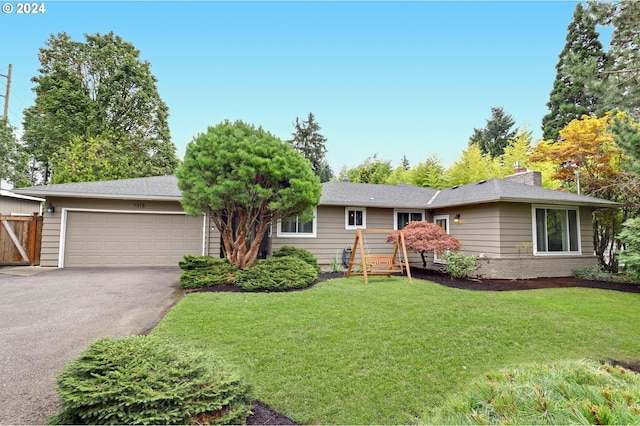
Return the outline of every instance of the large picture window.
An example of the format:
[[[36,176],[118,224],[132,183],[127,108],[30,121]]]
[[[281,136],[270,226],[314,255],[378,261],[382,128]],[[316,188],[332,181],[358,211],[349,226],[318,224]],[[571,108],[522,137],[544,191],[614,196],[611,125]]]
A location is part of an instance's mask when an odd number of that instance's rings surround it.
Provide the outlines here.
[[[316,211],[314,208],[313,215],[313,219],[308,221],[300,221],[300,215],[293,215],[282,219],[278,224],[278,237],[316,237]]]
[[[580,254],[579,219],[578,208],[547,206],[534,206],[533,210],[534,216],[533,220],[534,224],[534,248],[536,254],[554,254],[569,253]]]

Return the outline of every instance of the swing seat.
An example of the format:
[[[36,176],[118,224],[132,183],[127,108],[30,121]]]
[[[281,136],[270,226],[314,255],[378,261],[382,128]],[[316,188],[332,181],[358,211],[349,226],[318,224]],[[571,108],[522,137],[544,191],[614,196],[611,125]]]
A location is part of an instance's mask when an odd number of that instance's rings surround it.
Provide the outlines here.
[[[404,274],[406,273],[408,281],[411,282],[411,275],[407,258],[406,248],[403,231],[382,229],[366,229],[362,228],[356,230],[356,234],[346,274],[347,277],[356,276],[364,276],[364,282],[368,284],[368,275],[383,275],[390,276],[397,273]],[[398,238],[396,241],[393,255],[383,254],[366,254],[363,242],[365,232],[374,233],[397,234]],[[360,255],[361,263],[355,262],[356,250]],[[399,250],[405,260],[401,261],[398,258]],[[353,271],[354,267],[362,268],[360,272]]]
[[[366,255],[364,262],[368,274],[375,275],[385,275],[389,276],[394,273],[404,273],[404,265],[400,263],[394,262],[392,256],[388,255],[374,254],[376,255]]]

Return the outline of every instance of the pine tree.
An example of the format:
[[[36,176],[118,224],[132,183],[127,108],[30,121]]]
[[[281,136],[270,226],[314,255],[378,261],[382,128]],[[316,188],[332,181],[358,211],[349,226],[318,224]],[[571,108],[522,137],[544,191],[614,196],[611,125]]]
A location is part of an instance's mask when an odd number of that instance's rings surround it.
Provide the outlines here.
[[[295,131],[292,135],[294,139],[287,141],[300,153],[311,162],[312,169],[315,174],[319,176],[323,169],[323,163],[326,152],[325,142],[326,138],[319,132],[321,128],[315,120],[314,115],[310,112],[307,120],[300,120],[297,116],[294,124]]]
[[[603,71],[605,63],[605,54],[596,29],[596,21],[583,7],[579,2],[574,12],[572,21],[568,27],[565,46],[559,56],[559,60],[556,66],[556,76],[547,106],[551,111],[542,120],[543,139],[557,141],[561,129],[565,127],[571,120],[579,118],[584,114],[588,115],[594,112],[597,106],[597,97],[587,92],[583,81],[572,74],[570,64],[592,61],[598,71]]]

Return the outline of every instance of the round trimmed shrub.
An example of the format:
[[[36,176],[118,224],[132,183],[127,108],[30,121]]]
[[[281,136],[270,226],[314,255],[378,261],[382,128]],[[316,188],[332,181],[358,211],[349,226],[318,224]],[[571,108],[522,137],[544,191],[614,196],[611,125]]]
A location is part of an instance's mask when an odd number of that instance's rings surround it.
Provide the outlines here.
[[[318,263],[317,259],[312,253],[305,249],[291,246],[284,246],[277,250],[272,253],[271,257],[283,257],[292,256],[297,257],[304,261],[310,265],[316,270],[318,274],[322,271]]]
[[[216,258],[210,258],[207,262],[202,264],[207,266],[196,267],[185,270],[180,277],[180,283],[182,288],[187,289],[193,289],[234,283],[235,279],[235,275],[238,270],[237,266],[229,263],[226,259]]]
[[[264,260],[260,260],[250,267],[239,271],[236,275],[236,281],[239,286],[246,290],[253,291],[284,291],[292,289],[298,289],[307,287],[317,280],[318,274],[315,268],[299,258],[294,256],[287,256],[283,257],[272,257]]]
[[[58,392],[61,398],[63,411],[47,419],[48,424],[243,424],[250,413],[250,400],[247,387],[221,363],[206,359],[202,353],[190,351],[152,337],[134,336],[121,339],[104,338],[95,342],[76,359],[68,364],[57,378]]]

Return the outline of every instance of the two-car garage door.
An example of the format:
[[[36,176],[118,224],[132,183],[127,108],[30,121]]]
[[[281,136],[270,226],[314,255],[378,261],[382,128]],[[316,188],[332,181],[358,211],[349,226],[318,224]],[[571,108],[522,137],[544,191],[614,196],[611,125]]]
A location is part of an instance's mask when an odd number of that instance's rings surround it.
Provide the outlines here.
[[[64,252],[63,257],[65,267],[91,266],[175,266],[187,254],[202,254],[203,240],[203,218],[181,214],[68,211],[66,219]]]

